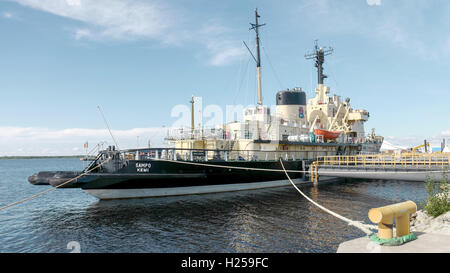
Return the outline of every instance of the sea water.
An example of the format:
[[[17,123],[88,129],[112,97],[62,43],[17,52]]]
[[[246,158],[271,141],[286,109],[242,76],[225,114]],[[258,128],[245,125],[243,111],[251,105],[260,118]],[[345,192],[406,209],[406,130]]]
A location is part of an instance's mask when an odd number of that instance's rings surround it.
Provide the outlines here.
[[[176,253],[195,252],[222,253],[261,252],[274,253],[335,252],[339,243],[366,235],[360,230],[324,212],[306,200],[291,186],[278,188],[188,196],[122,200],[100,201],[79,189],[58,189],[30,201],[0,211],[0,252],[80,252],[84,253],[99,252],[127,252]],[[318,203],[350,219],[370,223],[367,214],[370,208],[411,200],[419,204],[424,201],[426,194],[424,182],[342,180],[336,183],[302,188],[305,193]],[[27,177],[39,171],[82,170],[85,163],[76,158],[55,159],[16,159],[0,160],[0,207],[50,188],[50,186],[34,186],[27,181]]]

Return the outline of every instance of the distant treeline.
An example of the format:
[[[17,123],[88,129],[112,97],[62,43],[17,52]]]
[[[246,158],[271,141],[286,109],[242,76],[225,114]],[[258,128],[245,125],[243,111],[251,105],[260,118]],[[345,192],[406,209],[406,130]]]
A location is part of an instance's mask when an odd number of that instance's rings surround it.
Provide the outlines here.
[[[42,159],[59,158],[81,158],[86,156],[78,155],[74,155],[72,156],[0,156],[0,160],[11,159]]]

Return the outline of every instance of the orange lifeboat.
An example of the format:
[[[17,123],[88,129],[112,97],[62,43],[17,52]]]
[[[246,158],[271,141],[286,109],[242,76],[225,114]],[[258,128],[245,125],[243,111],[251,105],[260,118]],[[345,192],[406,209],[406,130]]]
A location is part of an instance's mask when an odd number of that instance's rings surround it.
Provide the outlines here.
[[[325,141],[326,140],[333,140],[339,137],[339,136],[341,132],[337,131],[330,131],[319,129],[315,129],[314,132],[315,135],[322,135]]]

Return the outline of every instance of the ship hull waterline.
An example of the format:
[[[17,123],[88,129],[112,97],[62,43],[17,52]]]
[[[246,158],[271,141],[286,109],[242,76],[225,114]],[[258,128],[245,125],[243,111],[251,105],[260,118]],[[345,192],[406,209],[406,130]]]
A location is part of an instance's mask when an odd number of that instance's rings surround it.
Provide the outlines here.
[[[279,180],[274,181],[251,183],[240,183],[216,185],[184,187],[162,188],[153,188],[131,189],[99,189],[83,190],[87,193],[101,200],[123,199],[140,198],[165,197],[174,196],[194,195],[203,194],[230,192],[252,190],[281,187],[291,186],[290,180]],[[293,182],[297,185],[311,185],[311,182],[297,179]]]
[[[154,160],[142,161],[131,160],[127,167],[122,169],[122,172],[114,173],[89,173],[68,187],[77,187],[82,189],[87,193],[101,200],[110,199],[142,198],[202,194],[280,187],[291,185],[278,161],[261,161],[247,162],[243,161],[227,162],[208,162],[208,164],[244,168],[240,169],[185,164],[178,162],[167,162]],[[288,174],[296,185],[308,185],[313,184],[306,180],[304,172],[292,172]],[[304,164],[302,160],[284,162],[286,169],[291,170],[301,171]],[[131,172],[144,165],[151,166],[147,173],[141,173]],[[277,171],[263,171],[257,169],[272,169]]]

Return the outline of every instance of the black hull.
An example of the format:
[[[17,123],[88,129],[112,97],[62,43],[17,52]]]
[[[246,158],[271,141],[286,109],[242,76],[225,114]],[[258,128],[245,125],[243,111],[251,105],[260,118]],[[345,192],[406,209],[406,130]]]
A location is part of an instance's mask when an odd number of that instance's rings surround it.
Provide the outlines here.
[[[227,185],[282,180],[286,180],[287,178],[279,161],[220,161],[198,162],[200,164],[217,165],[235,167],[278,170],[277,172],[271,171],[240,169],[184,164],[182,162],[151,160],[140,161],[130,160],[127,165],[114,173],[104,173],[100,172],[87,174],[74,183],[70,183],[69,187],[79,187],[86,190],[99,189],[151,189],[205,186]],[[302,171],[303,161],[299,160],[297,161],[287,161],[283,162],[287,170],[291,170]],[[294,179],[303,178],[304,173],[290,173],[290,177]],[[150,168],[142,168],[139,166],[150,166]]]

